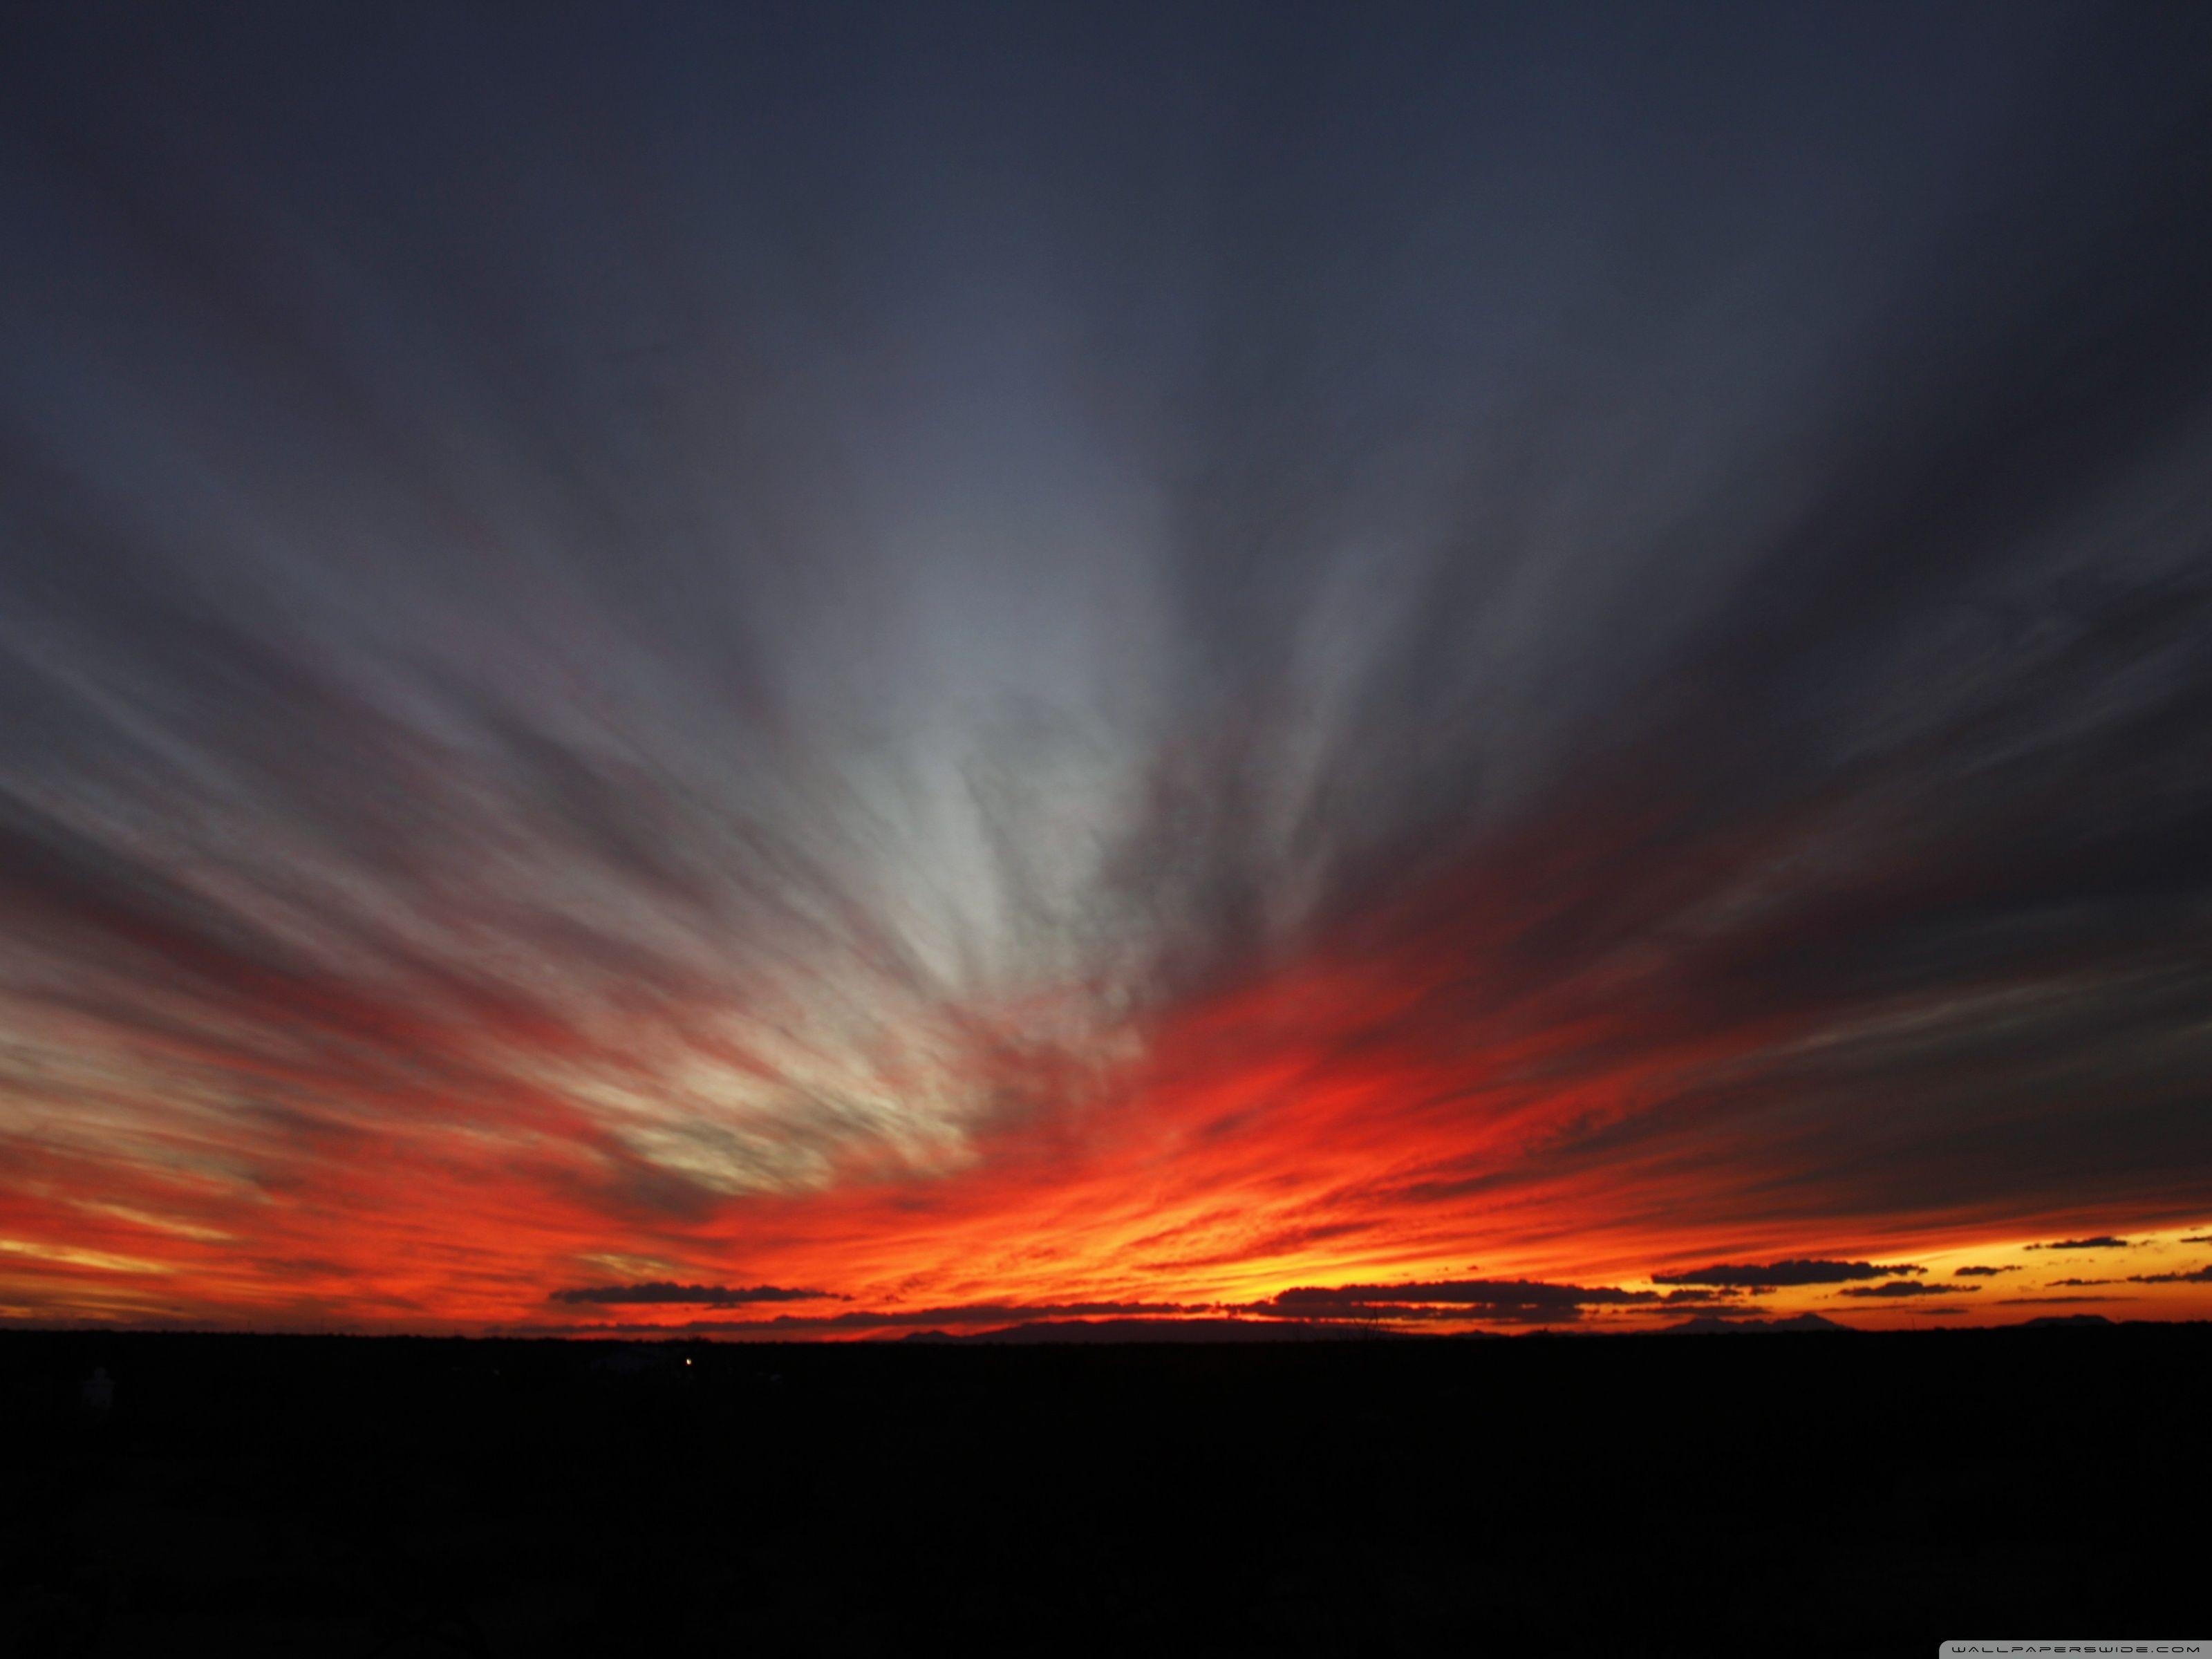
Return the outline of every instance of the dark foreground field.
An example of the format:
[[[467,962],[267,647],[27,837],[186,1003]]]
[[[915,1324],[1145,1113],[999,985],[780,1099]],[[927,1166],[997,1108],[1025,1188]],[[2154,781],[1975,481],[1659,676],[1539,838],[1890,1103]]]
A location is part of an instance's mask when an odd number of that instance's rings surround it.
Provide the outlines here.
[[[957,1651],[1922,1654],[1946,1637],[2185,1636],[2212,1621],[2201,1575],[2210,1328],[1147,1346],[687,1346],[626,1372],[597,1344],[15,1333],[0,1337],[0,1395],[9,1436],[0,1541],[0,1650],[21,1653],[905,1653],[946,1638]],[[80,1384],[99,1365],[116,1381],[110,1410],[88,1407]]]

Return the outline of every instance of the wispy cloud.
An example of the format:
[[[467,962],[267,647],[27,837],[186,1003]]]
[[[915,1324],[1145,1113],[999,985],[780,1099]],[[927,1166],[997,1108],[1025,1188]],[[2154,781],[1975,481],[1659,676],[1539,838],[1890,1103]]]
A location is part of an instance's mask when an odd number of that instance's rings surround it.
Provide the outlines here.
[[[2090,1237],[2075,1238],[2028,1244],[2023,1248],[2031,1250],[2048,1249],[2052,1250],[2103,1249],[2123,1249],[2130,1247],[2126,1239],[2106,1235]]]
[[[763,1285],[747,1287],[678,1284],[663,1281],[623,1285],[600,1285],[557,1289],[549,1297],[555,1303],[575,1305],[617,1304],[730,1305],[756,1304],[848,1299],[823,1291],[789,1288]]]

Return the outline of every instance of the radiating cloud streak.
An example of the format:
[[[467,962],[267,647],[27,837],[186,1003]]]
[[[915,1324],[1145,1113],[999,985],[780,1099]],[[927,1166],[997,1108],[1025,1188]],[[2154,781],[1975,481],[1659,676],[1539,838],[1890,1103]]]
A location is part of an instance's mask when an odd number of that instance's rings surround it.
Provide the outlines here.
[[[555,1290],[549,1298],[555,1303],[573,1305],[672,1304],[718,1306],[811,1301],[840,1301],[847,1299],[823,1291],[764,1285],[744,1287],[678,1284],[659,1281],[634,1285],[573,1287]]]
[[[2008,15],[1524,14],[577,14],[330,9],[244,21],[22,16],[0,63],[0,1316],[476,1328],[586,1306],[849,1297],[809,1332],[894,1328],[907,1309],[1361,1308],[1625,1317],[1661,1292],[1854,1284],[1952,1247],[2101,1248],[2212,1214],[2212,26],[2196,14],[2054,6]],[[1458,1284],[1528,1291],[1416,1304],[1352,1292]]]

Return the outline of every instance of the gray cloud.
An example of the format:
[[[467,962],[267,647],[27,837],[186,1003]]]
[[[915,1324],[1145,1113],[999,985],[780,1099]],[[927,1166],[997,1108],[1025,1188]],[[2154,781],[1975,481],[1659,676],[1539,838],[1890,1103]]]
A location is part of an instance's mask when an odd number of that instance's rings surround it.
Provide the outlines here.
[[[1972,1285],[1963,1286],[1908,1280],[1894,1280],[1879,1285],[1848,1286],[1837,1293],[1846,1297],[1891,1298],[1976,1293],[1981,1287]]]
[[[1909,1263],[1885,1264],[1832,1261],[1793,1260],[1763,1265],[1720,1265],[1679,1273],[1652,1275],[1654,1284],[1711,1286],[1735,1286],[1756,1290],[1796,1285],[1833,1284],[1924,1272],[1925,1268]]]
[[[2164,1273],[2130,1276],[2128,1283],[2212,1283],[2212,1263],[2191,1270],[2179,1270]]]
[[[766,1318],[746,1320],[696,1319],[659,1324],[599,1322],[538,1328],[578,1333],[643,1333],[786,1336],[854,1334],[870,1331],[946,1328],[1006,1327],[1036,1322],[1091,1319],[1166,1319],[1214,1314],[1217,1309],[1167,1302],[1102,1301],[1027,1304],[980,1303],[901,1309],[858,1310],[816,1315],[782,1314]]]
[[[2031,1244],[2024,1247],[2028,1249],[2124,1249],[2129,1247],[2129,1240],[2107,1235]]]
[[[1244,1307],[1243,1311],[1265,1316],[1310,1320],[1363,1321],[1477,1319],[1528,1323],[1578,1320],[1588,1307],[1650,1305],[1662,1301],[1658,1292],[1517,1280],[1462,1280],[1294,1288]]]

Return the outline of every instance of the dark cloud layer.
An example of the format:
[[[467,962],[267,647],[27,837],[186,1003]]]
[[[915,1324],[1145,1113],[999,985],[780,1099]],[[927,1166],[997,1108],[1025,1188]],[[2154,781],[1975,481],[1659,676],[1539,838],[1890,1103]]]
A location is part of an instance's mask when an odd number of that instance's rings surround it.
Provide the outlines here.
[[[657,1324],[598,1323],[535,1328],[568,1333],[642,1333],[775,1336],[846,1335],[887,1330],[1015,1326],[1027,1322],[1063,1320],[1163,1320],[1212,1314],[1214,1309],[1170,1303],[1098,1302],[1024,1305],[993,1303],[850,1311],[818,1315],[779,1315],[765,1319],[739,1320],[699,1319]]]
[[[2017,1265],[2001,1266],[1971,1265],[1961,1267],[1954,1270],[1954,1277],[1994,1277],[2003,1273],[2019,1271]]]
[[[1977,1293],[1980,1287],[1973,1285],[1964,1286],[1909,1280],[1895,1280],[1878,1285],[1849,1286],[1838,1292],[1845,1297],[1892,1298]]]
[[[660,8],[15,9],[0,31],[0,1182],[9,1306],[228,1307],[270,1317],[509,1318],[617,1256],[938,1303],[1240,1298],[1297,1276],[1425,1274],[1605,1235],[1611,1262],[1805,1250],[1953,1225],[2149,1228],[2212,1211],[2212,13],[2039,3],[1994,12],[1856,9]],[[1098,1203],[1036,1197],[1112,1154],[1125,1195],[1176,1189],[1224,1239],[1073,1240]],[[1714,1289],[1848,1282],[1906,1267],[1791,1260],[1660,1279]],[[1457,1301],[1532,1319],[1650,1295],[1547,1285]],[[1137,1117],[1161,1164],[1114,1139]]]
[[[1679,1273],[1652,1274],[1655,1284],[1734,1287],[1759,1290],[1785,1286],[1833,1284],[1924,1272],[1924,1268],[1911,1263],[1886,1264],[1826,1261],[1793,1260],[1764,1265],[1721,1265]]]
[[[2031,1250],[2051,1249],[2129,1249],[2129,1240],[2107,1235],[2069,1239],[2028,1244],[2025,1248]]]
[[[1590,1307],[1634,1307],[1662,1302],[1658,1292],[1529,1281],[1458,1280],[1391,1285],[1358,1285],[1290,1289],[1241,1310],[1269,1316],[1332,1321],[1468,1320],[1529,1323],[1577,1320]]]

